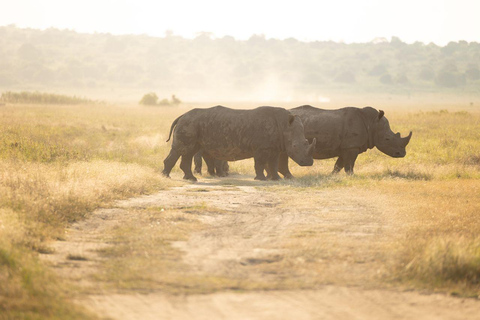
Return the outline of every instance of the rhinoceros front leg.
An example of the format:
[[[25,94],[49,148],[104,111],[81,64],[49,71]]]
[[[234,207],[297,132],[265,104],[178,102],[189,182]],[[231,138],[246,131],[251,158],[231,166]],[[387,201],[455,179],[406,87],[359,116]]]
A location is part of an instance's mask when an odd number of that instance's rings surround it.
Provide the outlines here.
[[[255,180],[266,180],[266,178],[264,174],[264,171],[266,168],[269,157],[269,152],[265,150],[258,150],[255,152],[254,159],[254,166],[256,174]]]
[[[334,166],[334,168],[332,172],[332,174],[336,174],[340,172],[344,167],[344,163],[342,155],[340,155],[337,160]]]
[[[228,163],[227,161],[215,159],[214,161],[215,173],[218,177],[224,177],[228,176]]]
[[[267,175],[266,179],[269,180],[279,180],[282,178],[278,175],[278,171],[279,157],[277,156],[273,156],[267,161],[267,165],[265,169],[266,169]]]
[[[198,152],[194,155],[194,172],[200,174],[201,176],[202,172],[202,151]]]
[[[215,162],[218,161],[209,156],[205,155],[203,157],[207,166],[207,170],[208,172],[211,176],[215,176]]]
[[[345,149],[341,151],[341,154],[337,160],[335,164],[334,169],[332,173],[337,173],[343,168],[348,175],[353,175],[353,170],[355,162],[358,156],[359,152],[358,148],[352,148],[350,149]]]
[[[289,170],[288,163],[288,157],[287,153],[284,153],[284,152],[279,155],[278,170],[284,177],[286,179],[290,179],[294,178],[294,177]]]

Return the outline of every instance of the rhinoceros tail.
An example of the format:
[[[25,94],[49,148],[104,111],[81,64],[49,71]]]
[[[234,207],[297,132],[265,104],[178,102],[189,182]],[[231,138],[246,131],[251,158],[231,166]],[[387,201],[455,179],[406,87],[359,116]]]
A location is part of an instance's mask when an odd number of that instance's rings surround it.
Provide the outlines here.
[[[180,116],[176,119],[175,119],[171,126],[171,127],[168,139],[165,141],[168,142],[170,140],[173,130],[179,120],[182,116]]]

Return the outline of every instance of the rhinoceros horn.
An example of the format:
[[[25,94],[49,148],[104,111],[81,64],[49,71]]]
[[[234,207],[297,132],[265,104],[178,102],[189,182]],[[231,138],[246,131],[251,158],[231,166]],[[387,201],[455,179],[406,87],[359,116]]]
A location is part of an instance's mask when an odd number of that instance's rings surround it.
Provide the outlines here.
[[[408,136],[403,138],[401,138],[403,147],[406,147],[408,144],[411,138],[412,134],[412,132],[410,132]]]
[[[314,150],[315,150],[316,140],[316,138],[314,138],[308,149],[308,154],[311,155],[312,155]]]

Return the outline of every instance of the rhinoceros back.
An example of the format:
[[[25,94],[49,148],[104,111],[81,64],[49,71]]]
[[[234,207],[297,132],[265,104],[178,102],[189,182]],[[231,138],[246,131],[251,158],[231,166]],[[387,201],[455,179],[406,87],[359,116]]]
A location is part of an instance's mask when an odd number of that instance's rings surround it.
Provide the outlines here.
[[[280,149],[282,143],[281,139],[282,135],[281,131],[283,123],[287,124],[289,112],[282,108],[268,107],[262,107],[251,110],[237,110],[228,108],[221,106],[217,106],[206,109],[193,109],[182,116],[179,120],[174,134],[185,143],[197,143],[211,156],[217,159],[231,161],[252,157],[257,149],[262,148],[271,148]]]

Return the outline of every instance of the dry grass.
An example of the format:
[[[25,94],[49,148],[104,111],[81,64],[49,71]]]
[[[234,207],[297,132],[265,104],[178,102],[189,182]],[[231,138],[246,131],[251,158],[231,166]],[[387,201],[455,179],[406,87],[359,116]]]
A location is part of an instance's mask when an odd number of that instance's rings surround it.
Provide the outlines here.
[[[480,223],[478,217],[480,210],[480,180],[453,180],[451,181],[439,181],[424,183],[419,182],[406,184],[406,183],[387,184],[385,190],[395,198],[397,217],[406,228],[405,237],[401,242],[398,249],[399,259],[394,269],[394,273],[398,279],[414,286],[446,291],[462,295],[475,296],[480,296]]]
[[[56,319],[85,317],[84,313],[75,309],[60,292],[56,281],[37,260],[37,252],[48,252],[47,239],[62,238],[64,225],[85,217],[95,207],[106,205],[113,200],[149,192],[170,186],[172,181],[161,178],[159,172],[170,145],[165,142],[172,120],[188,109],[173,109],[140,107],[78,106],[3,106],[0,112],[0,266],[0,318],[29,318]],[[272,187],[299,193],[312,188],[331,188],[360,187],[389,196],[396,205],[392,210],[392,219],[401,219],[406,236],[397,246],[399,260],[392,270],[395,278],[411,285],[472,295],[479,295],[479,203],[480,159],[480,114],[474,110],[467,112],[444,105],[431,112],[422,112],[412,108],[386,114],[394,131],[405,133],[412,129],[413,136],[405,159],[393,159],[373,149],[358,157],[355,177],[329,176],[335,160],[316,161],[313,167],[291,166],[296,180],[270,183]],[[105,279],[116,288],[142,287],[149,288],[149,283],[160,283],[174,292],[176,284],[191,285],[190,292],[200,292],[205,280],[198,278],[182,278],[182,267],[178,262],[180,252],[170,246],[169,239],[181,239],[202,226],[190,215],[172,212],[162,219],[151,213],[156,226],[144,234],[139,233],[145,225],[117,231],[119,246],[115,251],[104,253],[111,256],[115,278]],[[262,288],[262,283],[240,283],[227,279],[212,278],[207,280],[209,288]],[[159,268],[155,275],[162,275],[161,268],[173,268],[180,270],[174,278],[135,278],[146,268]],[[253,175],[253,160],[246,160],[230,164],[232,173]],[[138,247],[126,265],[115,259],[132,247]],[[303,259],[308,259],[311,249],[306,247]],[[145,251],[158,258],[150,259],[145,256]],[[310,236],[302,230],[298,238]],[[272,268],[288,260],[271,263]],[[393,103],[385,110],[397,108]],[[128,234],[138,234],[131,239]],[[183,226],[180,230],[172,225]]]
[[[0,121],[2,132],[0,139],[0,206],[2,213],[0,220],[0,297],[0,314],[8,319],[36,318],[48,319],[83,318],[86,314],[69,304],[67,298],[60,293],[56,283],[37,259],[37,253],[49,253],[47,240],[63,238],[65,226],[84,217],[96,207],[107,205],[113,200],[150,192],[172,185],[172,181],[162,178],[157,171],[158,163],[163,156],[160,152],[155,116],[160,110],[103,107],[28,106],[2,107]]]

